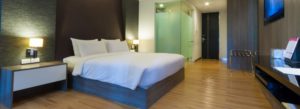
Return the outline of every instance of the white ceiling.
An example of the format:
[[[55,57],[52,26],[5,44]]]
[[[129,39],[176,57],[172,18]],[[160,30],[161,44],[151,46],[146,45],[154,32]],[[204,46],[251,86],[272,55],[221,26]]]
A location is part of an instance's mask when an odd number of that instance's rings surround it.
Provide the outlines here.
[[[200,11],[204,13],[209,12],[217,12],[221,10],[223,10],[227,8],[227,0],[186,0],[190,3],[197,7]],[[209,6],[205,6],[205,2],[209,2],[210,4]]]

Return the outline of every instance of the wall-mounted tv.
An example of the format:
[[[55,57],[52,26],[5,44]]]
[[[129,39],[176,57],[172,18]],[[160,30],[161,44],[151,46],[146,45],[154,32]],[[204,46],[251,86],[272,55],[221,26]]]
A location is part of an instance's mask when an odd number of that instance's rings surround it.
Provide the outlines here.
[[[265,24],[267,24],[275,21],[279,19],[284,17],[284,0],[264,0],[264,20]]]

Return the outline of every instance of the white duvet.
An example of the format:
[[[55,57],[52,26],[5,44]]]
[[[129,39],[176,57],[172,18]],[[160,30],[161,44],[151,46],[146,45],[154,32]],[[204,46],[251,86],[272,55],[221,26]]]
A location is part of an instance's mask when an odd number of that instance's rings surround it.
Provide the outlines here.
[[[148,87],[153,84],[175,73],[183,67],[184,63],[184,57],[180,55],[174,54],[152,53],[139,53],[124,52],[120,53],[114,53],[95,55],[81,58],[77,60],[74,64],[73,75],[76,76],[80,75],[85,78],[91,79],[118,85],[124,87],[135,90],[138,85],[145,87]]]

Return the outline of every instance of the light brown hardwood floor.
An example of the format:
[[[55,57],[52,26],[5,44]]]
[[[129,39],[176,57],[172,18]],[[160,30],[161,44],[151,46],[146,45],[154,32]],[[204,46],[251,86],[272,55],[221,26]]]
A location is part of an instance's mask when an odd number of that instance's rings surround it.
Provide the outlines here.
[[[218,61],[212,60],[202,60],[195,63],[187,63],[185,68],[186,68],[185,74],[186,76],[185,80],[174,88],[151,107],[151,109],[272,109],[269,103],[264,96],[253,74],[245,72],[228,70],[225,65]],[[71,90],[66,92],[59,91],[50,93],[36,97],[27,99],[16,103],[15,102],[14,109],[131,109],[131,107],[119,104],[96,97],[85,94]]]

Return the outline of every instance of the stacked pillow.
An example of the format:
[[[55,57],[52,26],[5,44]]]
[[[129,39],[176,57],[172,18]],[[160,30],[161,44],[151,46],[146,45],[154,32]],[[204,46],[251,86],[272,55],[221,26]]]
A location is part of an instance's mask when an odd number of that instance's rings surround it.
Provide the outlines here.
[[[99,41],[95,42],[80,42],[78,45],[77,43],[80,54],[81,57],[92,55],[101,54],[107,53],[107,50],[104,42]]]
[[[83,40],[72,38],[71,39],[73,47],[74,54],[75,56],[82,57],[92,55],[108,53],[125,52],[129,52],[129,49],[126,41],[120,41],[119,39],[115,40],[109,40],[103,39],[100,41],[97,40],[99,39],[87,40]]]
[[[83,40],[72,38],[71,39],[74,53],[75,56],[79,56],[80,57],[81,56],[79,51],[78,44],[82,42],[88,42],[86,43],[91,42],[98,42],[98,39],[88,40]]]
[[[106,43],[106,47],[109,53],[122,52],[128,52],[129,50],[128,46],[126,41],[121,41],[118,39],[114,40],[110,40],[102,39],[101,41],[105,42]]]

